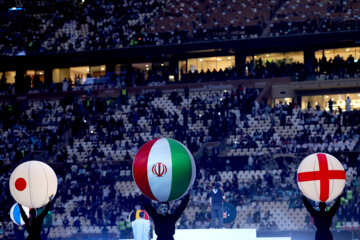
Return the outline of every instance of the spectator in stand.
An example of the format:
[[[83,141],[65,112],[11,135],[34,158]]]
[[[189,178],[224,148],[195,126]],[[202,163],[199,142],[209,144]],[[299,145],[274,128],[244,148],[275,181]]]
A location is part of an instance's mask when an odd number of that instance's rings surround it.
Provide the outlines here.
[[[349,96],[346,98],[346,112],[350,112],[351,110],[351,100]]]

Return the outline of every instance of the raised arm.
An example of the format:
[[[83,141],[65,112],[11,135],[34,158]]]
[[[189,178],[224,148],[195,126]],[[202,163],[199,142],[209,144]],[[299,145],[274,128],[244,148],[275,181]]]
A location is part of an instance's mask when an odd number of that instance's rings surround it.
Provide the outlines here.
[[[190,198],[190,194],[188,194],[190,193],[186,194],[184,198],[180,204],[175,210],[173,215],[176,220],[179,219],[183,211],[184,211],[188,204]]]
[[[340,205],[341,199],[341,194],[336,200],[333,206],[330,208],[329,213],[332,218],[336,213]]]
[[[42,222],[44,218],[45,218],[51,207],[51,203],[49,200],[49,202],[45,207],[44,209],[38,217],[39,221],[40,219],[41,221]]]
[[[314,209],[305,196],[303,196],[302,199],[304,205],[307,210],[310,214],[312,217],[315,212],[315,211]]]
[[[22,218],[26,225],[30,224],[29,223],[29,220],[25,212],[22,207],[22,205],[18,203],[21,215]]]
[[[143,204],[146,211],[153,219],[154,217],[155,215],[156,217],[156,211],[152,205],[150,201],[151,200],[149,200],[144,196],[142,194],[140,198],[142,203]]]
[[[50,231],[50,227],[47,227],[46,230],[45,229],[43,233],[47,236],[48,236]]]

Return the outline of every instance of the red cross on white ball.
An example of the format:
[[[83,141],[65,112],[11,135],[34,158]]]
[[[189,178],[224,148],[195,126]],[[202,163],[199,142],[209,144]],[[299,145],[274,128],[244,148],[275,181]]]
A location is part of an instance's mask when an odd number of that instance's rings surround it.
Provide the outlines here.
[[[344,188],[346,179],[346,174],[342,165],[336,158],[329,154],[323,153],[316,153],[306,157],[301,163],[298,169],[297,178],[298,184],[300,189],[306,197],[318,202],[328,202],[334,199],[339,196],[342,192]]]

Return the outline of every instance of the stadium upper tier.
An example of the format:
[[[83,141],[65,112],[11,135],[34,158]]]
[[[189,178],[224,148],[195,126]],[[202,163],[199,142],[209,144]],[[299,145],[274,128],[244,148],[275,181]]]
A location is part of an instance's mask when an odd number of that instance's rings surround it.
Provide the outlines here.
[[[115,2],[108,0],[79,0],[35,1],[17,0],[0,2],[0,54],[11,56],[15,55],[88,51],[119,48],[131,46],[148,45],[175,44],[187,42],[240,39],[296,34],[350,30],[357,30],[359,25],[359,2],[353,1],[267,0],[245,0],[239,1],[231,0],[221,1],[217,0],[203,1],[199,0],[195,1],[182,0],[172,1],[161,0],[143,1],[123,0]],[[14,6],[22,9],[12,10]]]

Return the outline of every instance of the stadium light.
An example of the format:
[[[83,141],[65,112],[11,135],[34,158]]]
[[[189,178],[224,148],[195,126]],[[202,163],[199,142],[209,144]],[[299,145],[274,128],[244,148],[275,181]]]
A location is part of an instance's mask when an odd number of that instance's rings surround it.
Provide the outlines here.
[[[13,11],[22,10],[22,8],[20,7],[13,7],[8,9],[10,10],[8,11]]]

